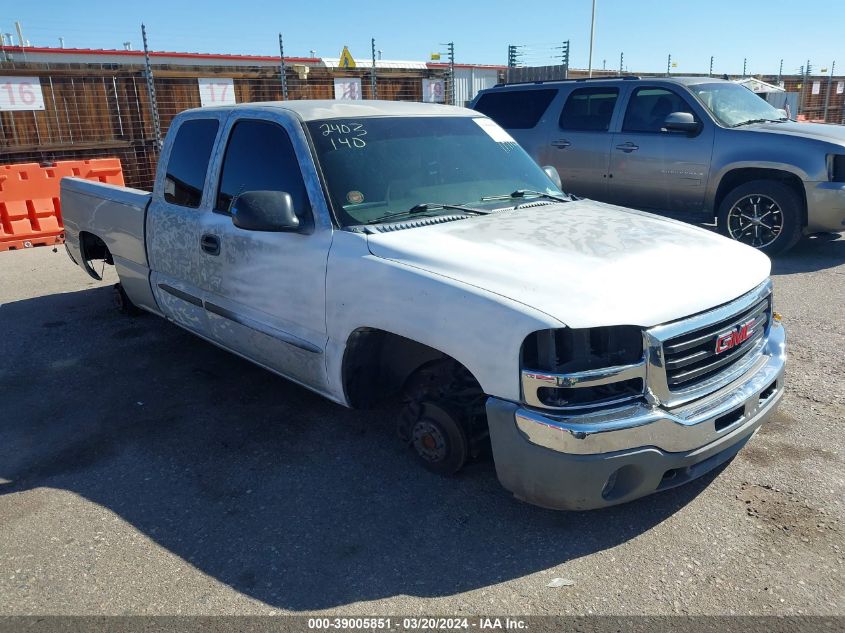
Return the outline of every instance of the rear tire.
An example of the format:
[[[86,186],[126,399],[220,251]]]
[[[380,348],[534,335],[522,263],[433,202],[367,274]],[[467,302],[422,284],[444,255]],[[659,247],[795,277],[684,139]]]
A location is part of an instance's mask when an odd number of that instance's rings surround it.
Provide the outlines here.
[[[783,183],[772,180],[754,180],[738,186],[728,193],[720,205],[717,219],[719,231],[726,236],[751,246],[769,255],[784,253],[795,245],[802,235],[804,204],[800,196],[794,189]]]
[[[118,283],[113,286],[113,302],[117,311],[121,314],[129,316],[137,316],[142,314],[142,310],[135,305],[129,298],[121,284]]]

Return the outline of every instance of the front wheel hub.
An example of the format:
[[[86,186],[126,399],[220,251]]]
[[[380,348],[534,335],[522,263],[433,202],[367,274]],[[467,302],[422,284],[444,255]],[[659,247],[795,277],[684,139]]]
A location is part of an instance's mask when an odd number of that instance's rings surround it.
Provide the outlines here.
[[[421,419],[415,424],[412,431],[412,442],[415,449],[420,456],[425,460],[431,462],[439,462],[446,458],[447,450],[447,443],[446,439],[437,425],[425,419]]]

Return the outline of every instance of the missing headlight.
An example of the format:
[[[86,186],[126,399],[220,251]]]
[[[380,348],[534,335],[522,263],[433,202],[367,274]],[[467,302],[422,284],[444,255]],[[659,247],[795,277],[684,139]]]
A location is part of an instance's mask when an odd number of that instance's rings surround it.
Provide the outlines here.
[[[557,373],[584,371],[637,363],[643,358],[643,337],[641,328],[634,326],[609,326],[605,327],[575,329],[565,328],[535,332],[527,337],[522,346],[522,367]]]

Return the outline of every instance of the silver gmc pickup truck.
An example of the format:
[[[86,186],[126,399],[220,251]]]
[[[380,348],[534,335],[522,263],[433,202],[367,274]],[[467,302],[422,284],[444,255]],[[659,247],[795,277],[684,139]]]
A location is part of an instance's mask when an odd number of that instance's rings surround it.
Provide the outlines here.
[[[845,231],[845,126],[794,122],[748,89],[732,82],[706,77],[628,77],[502,85],[481,92],[471,106],[495,120],[513,136],[539,164],[557,167],[566,191],[592,199],[660,213],[695,222],[716,222],[721,233],[771,254],[785,252],[804,234]]]
[[[76,179],[63,179],[61,194],[68,253],[91,277],[99,278],[93,259],[114,264],[120,280],[115,296],[122,312],[148,311],[345,406],[360,407],[399,394],[398,433],[428,469],[451,475],[490,447],[501,484],[522,500],[557,509],[588,509],[619,503],[682,484],[730,460],[759,429],[783,395],[785,331],[773,309],[769,259],[760,252],[700,228],[632,210],[570,197],[559,190],[554,169],[542,170],[498,124],[472,110],[432,104],[381,102],[293,101],[185,111],[174,118],[164,144],[152,193]]]

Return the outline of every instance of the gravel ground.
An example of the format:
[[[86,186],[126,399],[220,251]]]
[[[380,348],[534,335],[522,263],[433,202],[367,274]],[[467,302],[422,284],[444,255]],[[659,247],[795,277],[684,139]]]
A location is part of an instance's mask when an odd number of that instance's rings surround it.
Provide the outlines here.
[[[60,252],[44,248],[0,255],[0,614],[254,614],[322,611],[349,614],[845,614],[845,470],[843,464],[845,405],[845,237],[826,236],[802,242],[790,255],[775,261],[776,306],[788,327],[790,358],[788,391],[776,416],[724,470],[682,487],[620,507],[588,513],[556,513],[521,504],[499,487],[491,462],[474,463],[455,479],[441,479],[420,469],[395,439],[390,410],[350,412],[218,349],[155,317],[124,318],[111,309],[109,283],[93,283]],[[568,586],[546,588],[553,577],[573,581]]]

